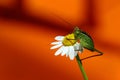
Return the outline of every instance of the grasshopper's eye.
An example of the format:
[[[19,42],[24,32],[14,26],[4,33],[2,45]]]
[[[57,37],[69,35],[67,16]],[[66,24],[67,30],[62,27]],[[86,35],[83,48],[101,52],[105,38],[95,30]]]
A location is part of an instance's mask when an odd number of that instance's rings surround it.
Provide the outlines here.
[[[78,31],[75,31],[76,36],[77,35],[81,33],[80,30],[76,30]]]
[[[81,32],[79,28],[77,27],[75,27],[74,32],[76,34],[80,34]]]

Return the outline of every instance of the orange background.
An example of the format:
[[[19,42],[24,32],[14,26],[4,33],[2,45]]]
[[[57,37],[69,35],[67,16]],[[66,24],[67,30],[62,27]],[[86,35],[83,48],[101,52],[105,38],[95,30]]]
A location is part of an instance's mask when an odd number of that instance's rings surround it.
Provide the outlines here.
[[[120,0],[0,0],[0,80],[83,80],[82,76],[77,63],[76,60],[70,61],[69,58],[58,56],[54,56],[55,50],[50,50],[50,43],[54,41],[54,37],[58,35],[65,35],[73,31],[74,26],[71,26],[64,21],[59,18],[60,17],[72,24],[79,26],[83,30],[89,33],[92,37],[94,41],[96,48],[104,52],[103,56],[93,58],[83,61],[83,65],[88,76],[89,80],[120,80],[120,38],[120,4]],[[80,54],[81,58],[94,54],[98,54],[95,52],[91,52],[87,50],[84,50],[83,54]]]

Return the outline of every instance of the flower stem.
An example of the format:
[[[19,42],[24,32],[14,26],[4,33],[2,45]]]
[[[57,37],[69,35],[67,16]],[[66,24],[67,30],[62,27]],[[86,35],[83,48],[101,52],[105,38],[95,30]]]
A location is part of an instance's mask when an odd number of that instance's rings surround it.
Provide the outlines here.
[[[82,65],[82,63],[79,56],[78,55],[77,53],[76,59],[80,69],[84,78],[84,80],[88,80],[88,78],[86,74]]]

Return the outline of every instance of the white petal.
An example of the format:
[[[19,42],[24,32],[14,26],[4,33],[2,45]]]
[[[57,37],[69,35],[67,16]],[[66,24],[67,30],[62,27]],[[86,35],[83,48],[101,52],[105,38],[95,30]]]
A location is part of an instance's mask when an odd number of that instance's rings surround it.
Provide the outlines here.
[[[61,45],[62,47],[62,44],[58,44],[58,45],[53,46],[49,49],[55,49],[60,47]]]
[[[74,46],[74,50],[77,51],[79,51],[81,54],[83,52],[83,48],[81,44],[80,43],[76,43]]]
[[[74,47],[72,46],[70,46],[70,50],[69,55],[70,60],[73,60],[74,58],[74,52],[75,54]]]
[[[68,57],[70,51],[70,47],[67,47],[67,51],[68,50],[66,54],[66,57]]]
[[[74,46],[74,50],[77,51],[81,50],[80,49],[80,43],[76,43]]]
[[[60,55],[58,54],[62,53],[63,47],[62,45],[62,47],[58,49],[55,53],[55,56]]]
[[[51,44],[53,45],[62,44],[62,42],[52,42]]]
[[[79,51],[75,51],[74,54],[74,56],[77,56],[78,52]]]
[[[57,36],[56,35],[55,40],[59,40],[57,41],[61,40],[59,41],[63,40],[64,36]]]
[[[61,55],[62,56],[63,56],[68,53],[68,47],[63,46],[65,47],[63,47],[63,51]]]

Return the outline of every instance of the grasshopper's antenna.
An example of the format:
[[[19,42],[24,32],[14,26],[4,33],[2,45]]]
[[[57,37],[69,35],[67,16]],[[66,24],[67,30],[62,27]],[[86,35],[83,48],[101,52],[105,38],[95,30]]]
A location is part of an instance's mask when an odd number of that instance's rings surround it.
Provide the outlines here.
[[[99,53],[99,54],[94,55],[86,57],[87,58],[80,59],[83,60],[94,57],[103,55],[104,54],[100,51],[96,49],[93,50]]]
[[[57,15],[56,14],[51,12],[51,14],[52,14],[58,18],[71,26],[76,26],[72,24],[67,21],[61,17]]]

